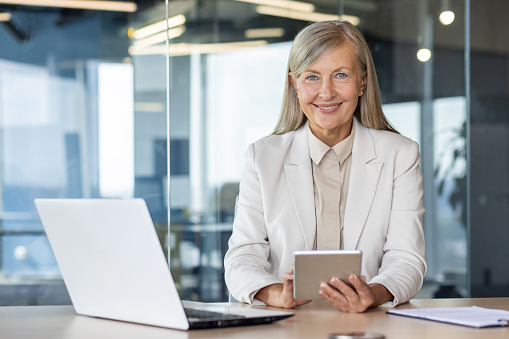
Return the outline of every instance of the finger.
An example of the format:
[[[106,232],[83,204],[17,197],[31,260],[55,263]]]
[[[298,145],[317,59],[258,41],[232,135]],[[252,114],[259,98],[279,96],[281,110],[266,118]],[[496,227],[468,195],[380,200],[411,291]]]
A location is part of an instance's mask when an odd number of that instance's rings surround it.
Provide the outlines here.
[[[349,275],[348,279],[351,285],[358,291],[364,287],[367,287],[367,284],[365,283],[365,279],[360,278],[357,276],[352,274],[350,275]]]
[[[294,278],[293,273],[293,266],[292,269],[290,272],[284,274],[283,277],[283,292],[287,293],[289,292],[293,294],[293,282]]]
[[[290,295],[292,295],[292,300],[293,298],[293,275],[289,273],[285,273],[283,277],[283,289],[282,293]]]
[[[340,310],[342,311],[346,311],[347,309],[348,302],[344,296],[337,290],[331,287],[327,284],[323,282],[320,286],[321,289],[320,289],[319,293],[324,299],[328,301],[334,306]]]
[[[338,290],[344,295],[352,293],[352,292],[355,293],[355,288],[354,288],[346,282],[336,277],[332,277],[330,281],[330,284]]]
[[[347,302],[347,300],[344,294],[338,289],[334,286],[334,287],[326,283],[323,283],[320,285],[321,291],[325,292],[328,297],[335,300],[340,301],[338,302],[343,303]]]
[[[369,288],[365,281],[365,277],[360,278],[354,275],[349,275],[349,280],[352,285],[361,299],[371,298],[372,296],[371,290]]]
[[[294,276],[292,272],[288,272],[290,273],[286,273],[283,275],[283,279],[284,281],[288,281],[292,282],[294,278]]]
[[[287,279],[287,277],[284,277],[283,282],[283,287],[279,297],[279,302],[281,307],[286,308],[292,308],[296,305],[295,300],[293,297],[293,287],[292,280]]]
[[[349,285],[339,279],[335,277],[331,279],[331,284],[339,290],[345,298],[350,304],[357,305],[360,301],[359,297],[356,290]]]
[[[373,303],[374,299],[373,293],[367,284],[366,285],[365,279],[360,278],[354,275],[349,276],[349,280],[352,284],[356,290],[359,301],[356,305],[356,311],[362,312],[366,310]]]

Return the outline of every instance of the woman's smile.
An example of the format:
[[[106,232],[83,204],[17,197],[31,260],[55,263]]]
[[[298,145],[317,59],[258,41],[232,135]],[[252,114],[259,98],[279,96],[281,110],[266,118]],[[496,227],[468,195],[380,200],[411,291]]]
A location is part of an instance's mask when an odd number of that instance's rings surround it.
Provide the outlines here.
[[[328,113],[334,110],[340,106],[341,104],[328,105],[322,104],[312,104],[316,107],[321,111]]]
[[[323,142],[332,147],[350,135],[353,116],[361,94],[365,86],[365,79],[361,75],[353,47],[349,44],[345,44],[332,50],[306,69],[296,78],[289,74],[289,78],[298,95],[300,105],[303,112],[309,121],[309,125],[313,134]]]

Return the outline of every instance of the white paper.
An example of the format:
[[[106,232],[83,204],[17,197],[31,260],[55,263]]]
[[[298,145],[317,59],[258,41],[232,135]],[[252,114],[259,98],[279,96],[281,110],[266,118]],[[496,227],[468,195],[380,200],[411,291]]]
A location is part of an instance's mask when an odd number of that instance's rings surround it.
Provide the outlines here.
[[[507,322],[509,319],[509,311],[496,309],[490,309],[474,306],[470,307],[435,308],[411,309],[392,309],[388,311],[388,313],[424,319],[450,323],[479,328],[483,327],[498,326],[507,326]]]

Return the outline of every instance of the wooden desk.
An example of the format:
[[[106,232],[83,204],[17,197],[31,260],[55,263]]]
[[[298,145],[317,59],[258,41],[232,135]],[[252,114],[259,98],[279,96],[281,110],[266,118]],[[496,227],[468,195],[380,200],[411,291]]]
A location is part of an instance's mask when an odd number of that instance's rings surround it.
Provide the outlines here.
[[[409,339],[430,338],[434,339],[445,338],[449,339],[490,338],[509,338],[509,328],[493,328],[477,329],[385,314],[385,309],[375,309],[363,314],[342,313],[325,302],[320,301],[309,304],[295,310],[296,316],[267,326],[263,325],[222,329],[196,330],[186,332],[75,315],[72,306],[39,306],[17,307],[0,307],[0,335],[1,339],[24,338],[52,339],[83,338],[89,339],[114,338],[152,338],[178,339],[197,338],[262,338],[267,339],[292,338],[317,338],[327,339],[328,333],[340,331],[370,331],[383,333],[388,338],[400,338]],[[415,300],[399,307],[406,308],[476,306],[509,310],[509,298],[488,298],[484,299],[425,299]]]

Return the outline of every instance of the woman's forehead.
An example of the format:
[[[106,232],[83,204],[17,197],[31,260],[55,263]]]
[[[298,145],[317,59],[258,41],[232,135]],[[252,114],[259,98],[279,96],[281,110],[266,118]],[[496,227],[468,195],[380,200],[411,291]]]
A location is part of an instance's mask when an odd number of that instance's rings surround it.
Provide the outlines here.
[[[354,47],[350,44],[342,44],[342,45],[331,48],[325,51],[319,56],[318,56],[314,62],[308,64],[302,71],[303,72],[310,70],[314,70],[322,68],[338,68],[342,67],[349,68],[356,68],[359,66],[358,64]]]

